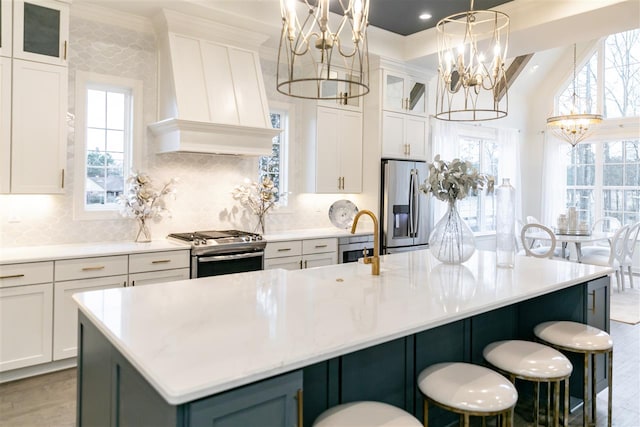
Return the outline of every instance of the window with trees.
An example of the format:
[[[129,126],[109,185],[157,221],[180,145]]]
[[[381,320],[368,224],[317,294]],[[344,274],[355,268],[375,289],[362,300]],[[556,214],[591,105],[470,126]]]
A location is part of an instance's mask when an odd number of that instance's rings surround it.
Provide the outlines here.
[[[126,178],[133,167],[133,143],[137,119],[133,101],[141,91],[141,82],[90,73],[77,72],[76,80],[76,176],[80,178],[75,181],[75,196],[74,213],[77,218],[95,219],[113,216],[119,209],[116,198],[124,192]]]
[[[566,175],[566,206],[576,206],[581,220],[591,223],[601,216],[617,217],[623,224],[629,224],[640,220],[640,141],[638,137],[638,117],[640,113],[640,29],[611,35],[600,41],[577,75],[576,93],[584,102],[588,113],[601,112],[604,118],[602,128],[612,130],[578,144],[575,148],[567,147],[568,164]],[[572,83],[563,88],[558,97],[558,109],[560,113],[568,112],[565,107],[569,104],[573,88]]]
[[[499,149],[496,139],[489,136],[473,136],[461,134],[459,140],[459,153],[461,160],[470,161],[475,169],[484,174],[494,176],[498,176]],[[491,195],[487,195],[485,191],[479,191],[475,194],[473,194],[458,202],[460,214],[474,232],[480,232],[495,231],[495,198]]]
[[[272,154],[269,156],[261,156],[259,159],[259,169],[258,173],[259,177],[269,176],[274,183],[278,191],[276,199],[280,206],[286,206],[287,198],[283,196],[286,195],[288,190],[287,173],[287,160],[288,148],[289,126],[289,113],[287,109],[283,108],[279,109],[272,109],[270,116],[272,127],[276,129],[280,129],[283,131],[272,139]]]

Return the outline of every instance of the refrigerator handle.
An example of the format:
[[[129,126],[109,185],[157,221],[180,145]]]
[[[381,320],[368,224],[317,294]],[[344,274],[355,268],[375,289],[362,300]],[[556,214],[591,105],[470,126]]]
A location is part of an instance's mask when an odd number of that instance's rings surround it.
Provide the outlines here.
[[[418,212],[415,210],[418,208],[417,199],[418,190],[416,169],[411,169],[411,178],[409,181],[409,237],[416,237],[418,233],[418,225],[417,221],[418,217]]]
[[[413,215],[412,221],[414,221],[413,229],[413,233],[414,233],[413,237],[418,237],[420,218],[420,204],[419,199],[420,195],[419,190],[419,177],[418,170],[415,170],[414,177],[414,188],[413,195],[414,199],[412,203],[414,207],[413,210]]]

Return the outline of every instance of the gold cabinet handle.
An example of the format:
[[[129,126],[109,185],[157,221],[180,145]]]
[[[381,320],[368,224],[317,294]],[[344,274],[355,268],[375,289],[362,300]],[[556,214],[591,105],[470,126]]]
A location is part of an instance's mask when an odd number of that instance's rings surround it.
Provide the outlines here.
[[[0,276],[0,279],[7,279],[16,278],[20,278],[26,276],[23,274],[16,274],[12,275]]]
[[[64,189],[65,181],[65,169],[62,169],[61,172],[61,188]]]
[[[279,247],[278,252],[284,252],[292,250],[291,248],[280,248]]]
[[[82,271],[93,271],[102,270],[106,267],[104,266],[94,266],[90,267],[84,267],[83,266]]]
[[[158,264],[169,263],[172,261],[169,259],[165,259],[161,260],[156,260],[152,261],[152,264]]]
[[[301,259],[299,262],[300,269],[303,269],[303,262]]]
[[[305,260],[304,263],[304,268],[306,269],[308,267],[307,260]]]
[[[596,311],[596,299],[595,290],[589,293],[591,295],[592,299],[592,304],[591,311],[594,312]]]
[[[135,285],[135,280],[132,280],[131,285],[133,288]]]
[[[315,248],[325,248],[329,245],[326,244],[322,244],[324,245],[315,245]]]
[[[66,62],[67,58],[68,42],[68,41],[65,40],[63,46],[63,58]]]
[[[303,427],[303,390],[298,388],[296,396],[297,402],[297,427]]]
[[[123,283],[123,287],[127,287],[127,282],[126,279]]]

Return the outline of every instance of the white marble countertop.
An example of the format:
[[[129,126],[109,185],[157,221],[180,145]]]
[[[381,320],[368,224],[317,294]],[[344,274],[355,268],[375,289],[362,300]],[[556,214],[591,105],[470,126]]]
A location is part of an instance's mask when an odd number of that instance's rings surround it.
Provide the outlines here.
[[[0,247],[0,264],[20,263],[89,257],[119,255],[124,254],[170,250],[191,249],[188,244],[178,242],[165,239],[158,239],[148,243],[137,243],[130,241],[98,242],[17,247]],[[363,223],[353,235],[349,230],[342,230],[337,228],[303,229],[271,233],[264,236],[267,242],[320,238],[368,235],[373,233],[373,229],[367,224]]]
[[[145,243],[138,243],[130,241],[124,242],[105,242],[50,245],[19,247],[0,247],[0,264],[20,263],[89,257],[106,256],[160,251],[185,250],[191,250],[189,245],[164,239],[160,239]]]
[[[295,271],[273,270],[236,274],[141,287],[100,290],[73,295],[79,307],[164,398],[169,404],[180,404],[394,339],[445,324],[612,273],[610,268],[567,262],[518,256],[514,269],[495,269],[495,253],[478,251],[464,265],[452,266],[441,264],[426,250],[381,256],[381,276],[371,276],[369,265],[354,263]]]

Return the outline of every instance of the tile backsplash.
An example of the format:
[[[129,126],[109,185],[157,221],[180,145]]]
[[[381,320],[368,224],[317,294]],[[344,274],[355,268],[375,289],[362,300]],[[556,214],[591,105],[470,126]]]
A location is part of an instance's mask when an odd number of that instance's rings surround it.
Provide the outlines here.
[[[148,132],[143,143],[143,161],[139,169],[149,173],[158,186],[173,177],[178,179],[176,198],[167,202],[172,215],[150,225],[153,239],[162,238],[171,232],[184,232],[193,230],[238,228],[253,231],[258,219],[238,204],[231,196],[232,188],[247,179],[257,179],[257,158],[181,153],[154,155]],[[0,245],[6,247],[109,241],[126,241],[135,238],[136,225],[134,220],[123,218],[108,220],[73,220],[73,189],[78,179],[74,170],[74,145],[73,120],[70,120],[67,153],[67,187],[64,195],[0,195]],[[144,124],[156,121],[157,101],[157,57],[155,37],[151,34],[122,28],[73,16],[70,22],[69,94],[69,113],[73,115],[75,108],[75,71],[80,70],[138,79],[144,84]],[[323,227],[332,227],[327,215],[330,204],[339,199],[348,198],[358,204],[360,195],[323,195],[294,193],[289,195],[289,206],[267,215],[266,232]],[[291,140],[292,148],[290,171],[292,180],[299,179],[302,167],[295,148],[296,136]],[[270,64],[265,64],[265,82],[269,95],[282,102],[272,87],[275,82]]]

